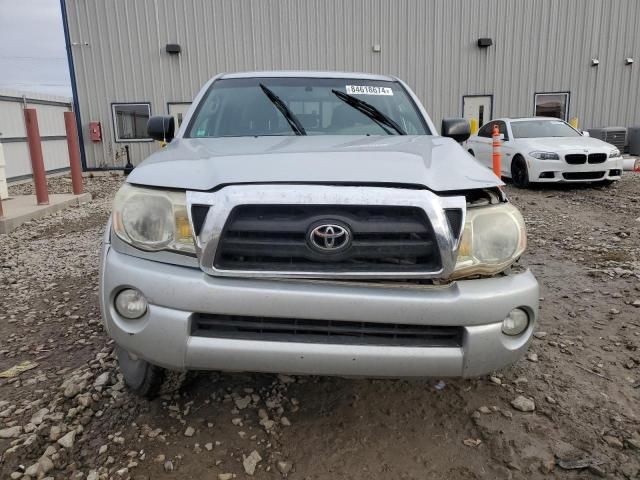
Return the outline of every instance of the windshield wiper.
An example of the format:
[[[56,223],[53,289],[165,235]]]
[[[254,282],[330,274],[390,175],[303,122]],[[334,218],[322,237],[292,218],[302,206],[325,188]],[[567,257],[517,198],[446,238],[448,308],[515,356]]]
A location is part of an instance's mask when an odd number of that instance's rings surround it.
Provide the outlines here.
[[[392,134],[385,126],[393,129],[400,135],[407,135],[400,125],[369,103],[350,95],[332,88],[332,93],[336,95],[341,100],[367,116],[383,128],[387,134]]]
[[[268,98],[276,107],[280,111],[287,121],[296,135],[307,135],[306,131],[296,116],[292,113],[283,100],[267,87],[262,84],[258,84]]]

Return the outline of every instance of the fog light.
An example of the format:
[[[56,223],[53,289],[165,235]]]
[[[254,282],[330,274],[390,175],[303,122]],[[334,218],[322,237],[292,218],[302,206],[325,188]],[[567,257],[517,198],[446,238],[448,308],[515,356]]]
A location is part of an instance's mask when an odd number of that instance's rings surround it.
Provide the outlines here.
[[[517,308],[512,310],[509,314],[503,321],[502,328],[502,332],[507,335],[511,336],[515,336],[520,334],[525,331],[528,326],[529,320],[529,316],[523,309]]]
[[[138,319],[146,313],[148,304],[146,299],[141,292],[135,289],[124,289],[115,297],[115,307],[117,312],[122,316],[129,319]]]

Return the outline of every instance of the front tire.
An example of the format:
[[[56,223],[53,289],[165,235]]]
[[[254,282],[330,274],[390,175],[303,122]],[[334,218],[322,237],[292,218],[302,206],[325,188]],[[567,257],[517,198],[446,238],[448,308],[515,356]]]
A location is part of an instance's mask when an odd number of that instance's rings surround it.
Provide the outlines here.
[[[157,396],[174,392],[179,390],[185,383],[187,376],[187,372],[181,372],[168,370],[150,363],[136,356],[119,346],[116,346],[116,353],[121,373],[122,373],[126,384],[131,391],[137,395],[149,399],[151,399]]]
[[[526,188],[530,185],[528,169],[524,158],[520,156],[516,156],[513,160],[511,166],[511,175],[513,183],[516,187],[521,188]]]

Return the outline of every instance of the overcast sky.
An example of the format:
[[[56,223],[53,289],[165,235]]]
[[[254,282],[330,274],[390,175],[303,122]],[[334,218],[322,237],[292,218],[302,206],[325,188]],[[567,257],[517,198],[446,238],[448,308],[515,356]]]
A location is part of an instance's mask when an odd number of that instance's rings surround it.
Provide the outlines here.
[[[71,91],[61,14],[59,0],[0,0],[0,89],[5,88],[67,96],[71,96]]]

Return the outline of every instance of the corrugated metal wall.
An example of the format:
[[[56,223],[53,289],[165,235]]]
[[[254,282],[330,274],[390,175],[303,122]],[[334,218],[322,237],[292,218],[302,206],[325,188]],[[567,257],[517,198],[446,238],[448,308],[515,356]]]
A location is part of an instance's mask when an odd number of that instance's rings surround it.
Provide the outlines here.
[[[111,0],[66,0],[87,155],[88,167],[123,165],[124,160],[113,160],[124,144],[114,144],[110,103],[151,101],[152,114],[167,113],[167,102],[189,101],[207,79],[219,72],[268,69],[331,69],[393,74],[405,79],[420,97],[437,125],[443,116],[461,116],[463,95],[488,94],[494,95],[493,116],[532,116],[535,92],[570,91],[570,117],[578,117],[582,127],[640,124],[640,2],[636,0],[203,0]],[[89,143],[86,133],[89,120],[102,121],[104,141],[98,145]],[[136,164],[157,147],[154,143],[134,143],[130,149]],[[183,52],[177,57],[163,52],[167,43],[180,43]],[[478,37],[492,37],[494,45],[486,50],[476,46]],[[629,67],[624,64],[625,57],[635,57],[636,63]],[[591,57],[600,59],[599,67],[590,66]],[[372,50],[374,43],[382,47],[378,54]]]
[[[44,165],[47,172],[55,171],[69,168],[69,160],[64,119],[64,112],[71,110],[71,100],[67,98],[41,94],[26,93],[10,90],[0,90],[0,141],[2,145],[6,164],[5,171],[6,176],[9,181],[29,177],[32,173],[31,163],[26,134],[23,108],[35,108],[37,115],[42,147]]]

